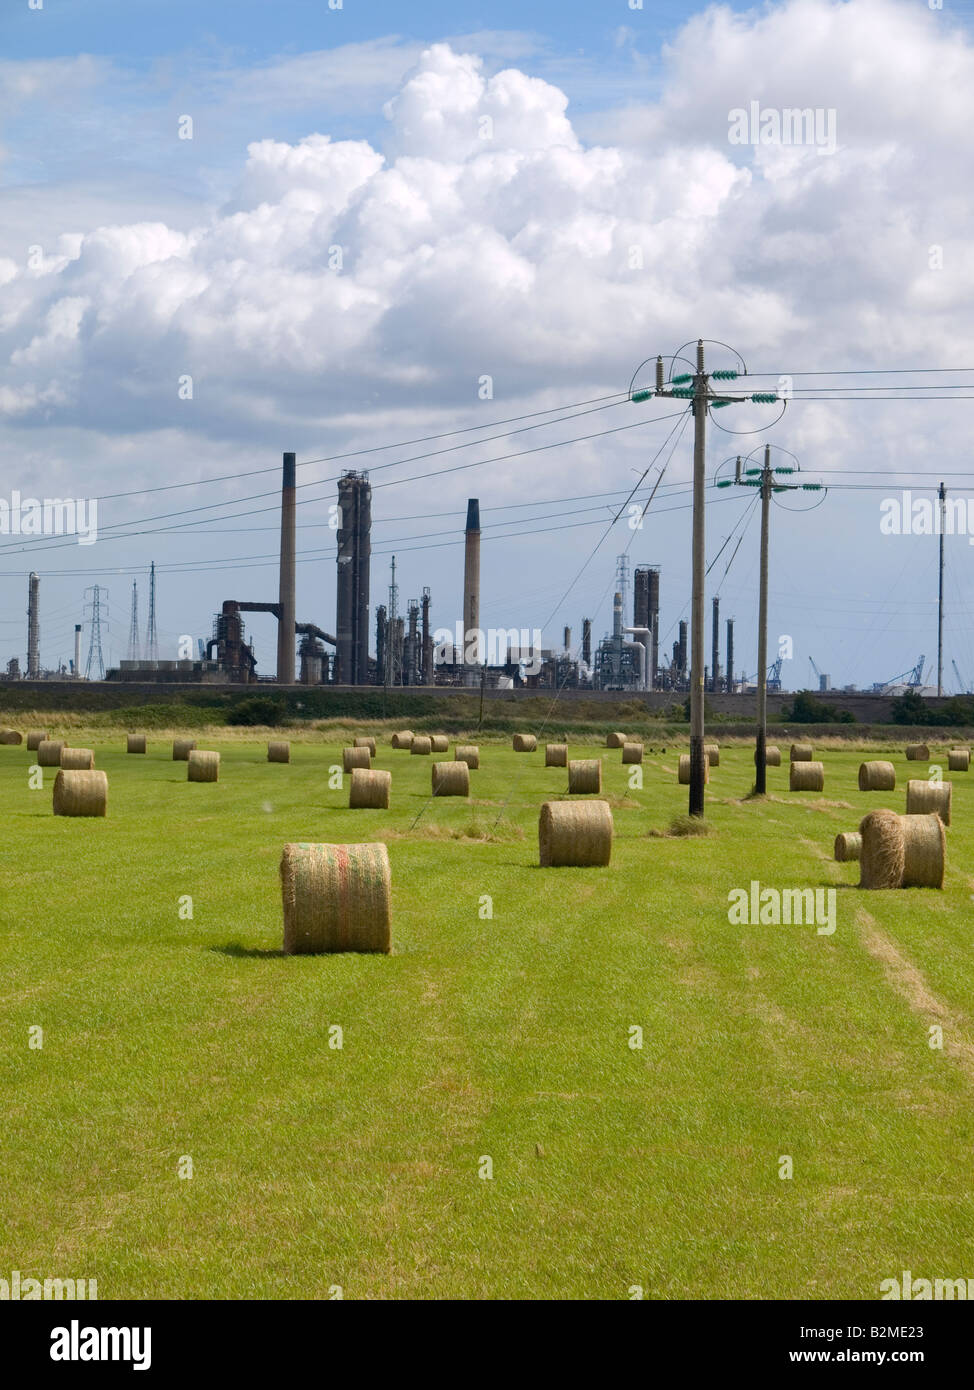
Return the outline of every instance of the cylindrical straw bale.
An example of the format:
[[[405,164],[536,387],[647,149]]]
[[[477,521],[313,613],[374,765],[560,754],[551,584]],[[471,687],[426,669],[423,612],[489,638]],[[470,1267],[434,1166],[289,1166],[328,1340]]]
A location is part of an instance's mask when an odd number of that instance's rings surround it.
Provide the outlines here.
[[[348,773],[357,768],[369,769],[371,765],[371,756],[368,748],[347,747],[343,748],[343,772]]]
[[[356,736],[353,740],[354,747],[368,747],[371,757],[375,758],[377,745],[375,736]]]
[[[602,764],[600,759],[588,759],[584,760],[570,760],[567,765],[568,773],[568,793],[583,794],[593,794],[601,792],[602,779]]]
[[[411,741],[410,746],[410,754],[423,756],[431,754],[432,749],[431,738],[427,736],[414,736]]]
[[[267,761],[277,763],[289,763],[290,759],[290,745],[289,741],[272,741],[267,743]]]
[[[470,789],[469,766],[465,761],[444,761],[432,764],[432,795],[437,796],[469,796]]]
[[[387,848],[381,843],[341,845],[325,844],[286,844],[280,865],[284,920],[284,954],[355,951],[388,953],[391,948],[391,913],[390,870]]]
[[[678,782],[682,785],[690,785],[690,775],[691,759],[689,754],[679,754],[678,777]],[[705,753],[704,758],[704,779],[705,783],[709,782],[709,759]]]
[[[536,736],[532,734],[528,734],[518,733],[513,736],[513,751],[518,752],[532,752],[536,750],[537,744]]]
[[[836,835],[834,845],[834,857],[837,862],[859,861],[861,852],[862,836],[857,832],[845,832]]]
[[[545,751],[545,766],[566,767],[568,760],[568,749],[567,744],[547,744]]]
[[[952,785],[950,781],[934,783],[921,779],[909,779],[907,785],[906,812],[907,816],[935,814],[939,815],[944,824],[950,826],[951,820]]]
[[[818,761],[801,761],[792,763],[790,767],[790,791],[809,791],[820,792],[824,790],[824,765]]]
[[[147,750],[146,745],[146,736],[143,734],[127,734],[127,753],[132,754],[145,754]]]
[[[23,740],[20,732],[12,729],[4,729],[0,731],[0,745],[17,745],[21,744]]]
[[[860,764],[858,776],[858,785],[860,791],[887,791],[895,789],[895,768],[893,764],[887,761],[868,761]]]
[[[945,833],[943,824],[938,815],[901,816],[890,810],[878,810],[867,815],[861,823],[860,887],[866,889],[881,889],[907,887],[929,887],[942,888],[945,862]]]
[[[790,754],[790,762],[805,762],[812,761],[813,757],[813,745],[809,743],[796,743],[791,745]]]
[[[412,731],[407,730],[394,733],[391,740],[391,746],[395,749],[408,749],[410,748],[414,738]]]
[[[968,771],[970,766],[970,750],[966,748],[955,748],[948,751],[948,771]]]
[[[905,752],[907,760],[914,761],[929,761],[930,755],[929,745],[924,744],[907,745]]]
[[[445,735],[437,734],[431,736],[431,753],[444,753],[448,751],[449,745],[449,738]]]
[[[104,817],[107,812],[108,780],[105,772],[90,770],[62,770],[56,775],[53,791],[53,811],[55,815]]]
[[[357,768],[351,774],[349,794],[349,808],[359,808],[389,809],[392,774],[388,771]]]
[[[780,767],[781,763],[781,754],[779,746],[770,745],[766,745],[765,752],[765,763],[766,767]],[[754,758],[757,762],[757,750],[755,750]]]
[[[544,867],[575,866],[606,866],[610,863],[613,829],[611,809],[605,801],[586,802],[547,802],[542,805],[539,820],[539,843],[540,865]]]
[[[60,768],[77,771],[81,770],[88,771],[94,769],[94,751],[89,749],[64,747],[61,751],[60,760]]]
[[[472,745],[457,745],[454,752],[455,761],[464,761],[471,770],[475,770],[479,769],[479,747]]]
[[[196,740],[187,738],[179,738],[173,740],[172,751],[172,760],[177,761],[188,761],[189,753],[196,748]]]
[[[716,743],[705,743],[704,750],[708,757],[710,766],[715,767],[719,766],[720,757],[719,750],[719,745]]]
[[[194,750],[189,753],[187,761],[188,769],[188,782],[218,782],[219,773],[220,755],[217,751]]]
[[[36,751],[40,743],[48,739],[48,732],[40,730],[29,730],[27,734],[26,746],[28,751]]]
[[[611,749],[622,748],[626,741],[626,736],[624,732],[617,731],[608,733],[606,741],[606,747]]]
[[[624,743],[622,751],[622,764],[638,764],[642,763],[644,750],[642,742],[628,741]]]
[[[43,767],[60,767],[61,754],[65,744],[63,740],[44,740],[37,746],[37,765]]]

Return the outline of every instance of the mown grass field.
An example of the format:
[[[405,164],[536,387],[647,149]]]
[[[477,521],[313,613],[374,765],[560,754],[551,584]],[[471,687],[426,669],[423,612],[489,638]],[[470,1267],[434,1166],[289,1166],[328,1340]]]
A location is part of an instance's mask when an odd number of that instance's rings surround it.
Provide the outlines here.
[[[340,747],[326,734],[292,745],[291,765],[270,765],[255,732],[196,737],[223,756],[218,785],[190,785],[162,736],[151,735],[147,757],[125,755],[123,738],[71,728],[72,744],[92,747],[111,784],[106,821],[53,818],[50,788],[29,790],[25,747],[0,747],[3,901],[0,925],[0,1275],[95,1277],[104,1298],[327,1298],[339,1285],[346,1298],[615,1298],[767,1298],[878,1297],[880,1281],[908,1269],[917,1277],[974,1277],[974,1204],[969,1175],[974,1139],[974,968],[971,858],[974,774],[956,774],[945,891],[858,892],[858,865],[831,862],[833,836],[879,805],[904,810],[906,777],[926,772],[889,743],[899,782],[895,793],[859,793],[855,771],[865,754],[840,741],[825,751],[825,796],[788,793],[788,765],[769,770],[769,800],[750,801],[751,749],[724,748],[707,790],[708,837],[652,837],[687,807],[676,781],[677,748],[646,756],[642,789],[631,788],[619,751],[602,750],[617,836],[609,869],[539,869],[536,832],[539,803],[566,790],[565,771],[483,739],[471,800],[429,800],[430,760],[380,746],[375,766],[393,770],[393,809],[352,812],[328,778]],[[386,839],[393,871],[393,955],[283,958],[278,861],[286,841],[353,841]],[[754,880],[777,888],[836,886],[837,930],[829,937],[810,926],[730,926],[727,893]],[[929,1025],[942,1025],[944,1049],[929,1047]],[[343,1048],[329,1047],[332,1024],[343,1029]],[[792,1157],[793,1178],[778,1177],[783,1155]],[[44,1047],[27,1045],[39,1024]]]

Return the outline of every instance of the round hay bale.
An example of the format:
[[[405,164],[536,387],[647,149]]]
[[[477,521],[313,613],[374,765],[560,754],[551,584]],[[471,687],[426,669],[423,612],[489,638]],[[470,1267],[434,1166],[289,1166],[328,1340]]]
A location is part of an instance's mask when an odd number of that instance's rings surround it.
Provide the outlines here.
[[[414,755],[430,755],[432,750],[431,738],[427,736],[414,736],[411,741],[410,746],[410,752]]]
[[[267,762],[288,764],[290,760],[290,745],[289,741],[272,741],[267,744]]]
[[[367,747],[373,759],[376,755],[376,751],[377,745],[375,736],[356,736],[353,740],[354,747]]]
[[[196,740],[187,738],[173,739],[172,750],[172,761],[187,761],[190,752],[196,749]]]
[[[412,731],[407,730],[394,733],[391,739],[391,746],[395,749],[409,749],[414,739],[414,735]]]
[[[449,740],[447,735],[431,735],[431,753],[444,753],[448,751],[449,747]]]
[[[65,770],[84,771],[94,770],[94,751],[89,749],[64,747],[61,752],[60,761],[60,767]]]
[[[342,752],[343,764],[343,772],[348,773],[357,768],[369,769],[371,765],[371,756],[368,748],[362,747],[345,747]]]
[[[457,745],[454,752],[455,761],[464,761],[471,770],[478,770],[480,765],[479,758],[479,747],[471,745]]]
[[[860,791],[889,791],[895,789],[895,768],[893,764],[887,761],[868,761],[860,764],[858,775],[858,785]]]
[[[968,771],[970,766],[970,749],[965,749],[955,748],[948,751],[948,771]]]
[[[617,731],[607,734],[606,747],[611,749],[622,748],[626,741],[626,735],[622,732]]]
[[[391,946],[391,886],[388,853],[384,843],[342,845],[324,844],[285,844],[280,867],[284,922],[284,954],[323,953],[353,951],[389,953]]]
[[[857,832],[846,832],[836,835],[834,845],[834,859],[839,862],[859,861],[861,852],[862,836]]]
[[[809,743],[796,743],[791,745],[790,754],[790,762],[808,762],[813,760],[813,745]]]
[[[642,742],[628,741],[623,745],[622,754],[622,764],[641,764],[643,760],[643,753],[644,751]]]
[[[147,750],[146,743],[146,736],[143,734],[129,734],[127,737],[127,753],[132,754],[145,754]]]
[[[943,824],[938,815],[900,816],[891,810],[878,810],[867,815],[861,823],[860,887],[866,889],[881,889],[907,887],[929,887],[942,888],[945,862],[945,833]]]
[[[513,751],[518,752],[534,752],[537,747],[537,740],[535,735],[531,734],[522,734],[520,733],[513,736]]]
[[[37,764],[42,767],[60,767],[61,754],[65,744],[63,740],[44,740],[37,746]]]
[[[907,745],[905,752],[907,760],[914,761],[929,761],[930,755],[929,746],[925,744]]]
[[[946,826],[951,824],[952,783],[948,781],[934,784],[922,779],[909,779],[907,785],[906,808],[906,816],[919,816],[937,813]]]
[[[600,759],[585,760],[570,760],[567,765],[568,775],[568,792],[574,794],[593,794],[600,793],[602,788],[602,764]]]
[[[766,745],[765,752],[765,763],[766,767],[780,767],[781,763],[781,753],[779,747]],[[757,763],[757,750],[755,750],[754,759]]]
[[[187,780],[191,782],[217,782],[219,776],[220,752],[193,749],[190,752],[187,759],[188,771]]]
[[[27,734],[26,746],[28,751],[36,751],[41,742],[48,739],[48,732],[40,730],[29,730]]]
[[[354,768],[351,775],[349,794],[349,808],[361,808],[390,809],[391,773],[387,771]]]
[[[53,811],[54,815],[104,817],[107,813],[108,780],[105,772],[90,770],[60,770],[56,776],[53,791]]]
[[[0,745],[18,745],[22,743],[22,736],[19,731],[11,729],[4,729],[0,731]]]
[[[613,821],[610,808],[605,801],[587,802],[547,802],[542,805],[539,818],[539,854],[541,867],[574,866],[578,867],[607,866],[610,861],[613,831]]]
[[[437,796],[469,796],[470,789],[469,766],[465,761],[444,761],[433,764],[431,769],[432,777],[432,795]]]
[[[690,754],[679,754],[678,777],[678,781],[680,785],[690,785],[690,771],[691,761]],[[705,754],[704,761],[704,782],[709,783],[709,758]]]
[[[824,790],[824,765],[818,761],[803,761],[792,763],[790,767],[790,791],[809,791],[820,792]]]
[[[547,744],[545,750],[545,766],[567,767],[568,757],[568,748],[567,744]]]
[[[719,745],[715,743],[705,743],[704,750],[708,757],[710,766],[715,767],[719,766],[720,757],[719,750]]]

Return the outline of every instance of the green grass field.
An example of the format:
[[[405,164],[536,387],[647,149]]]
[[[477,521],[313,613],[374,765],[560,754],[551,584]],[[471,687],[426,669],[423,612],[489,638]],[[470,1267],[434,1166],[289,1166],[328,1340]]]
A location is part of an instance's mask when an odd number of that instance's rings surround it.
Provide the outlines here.
[[[291,765],[271,765],[252,731],[197,738],[222,753],[220,783],[192,786],[162,736],[151,735],[147,757],[125,755],[123,738],[71,728],[71,743],[92,747],[111,784],[107,820],[53,818],[50,786],[29,790],[25,747],[0,747],[4,886],[0,951],[0,1077],[6,1118],[0,1136],[0,1274],[98,1278],[99,1298],[327,1298],[337,1285],[347,1298],[626,1298],[639,1285],[647,1298],[875,1298],[884,1277],[974,1277],[974,1203],[968,1174],[974,1141],[974,969],[971,856],[974,774],[955,774],[945,891],[858,892],[858,865],[832,863],[832,838],[880,805],[904,811],[906,776],[926,774],[891,741],[897,791],[859,793],[855,748],[824,748],[825,796],[788,793],[788,765],[769,770],[769,800],[745,800],[754,772],[749,747],[724,748],[707,790],[708,837],[656,837],[687,804],[675,776],[678,748],[645,759],[643,789],[631,789],[618,750],[602,752],[616,835],[609,869],[539,869],[536,829],[539,803],[566,790],[565,771],[484,741],[471,800],[429,801],[430,760],[380,746],[375,766],[393,770],[393,809],[353,812],[328,779],[340,747],[327,734],[292,743]],[[284,958],[278,865],[285,842],[387,840],[393,875],[393,954]],[[728,892],[753,880],[770,887],[837,887],[837,927],[729,925]],[[929,1047],[929,1025],[943,1026],[944,1049]],[[778,1177],[782,1156],[791,1156],[794,1177]]]

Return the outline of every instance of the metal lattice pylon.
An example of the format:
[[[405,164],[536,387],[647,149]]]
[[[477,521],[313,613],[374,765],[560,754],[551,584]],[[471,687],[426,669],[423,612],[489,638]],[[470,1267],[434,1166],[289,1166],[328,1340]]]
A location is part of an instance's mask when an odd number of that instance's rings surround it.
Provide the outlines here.
[[[138,611],[138,596],[137,581],[133,581],[128,656],[131,661],[138,662],[140,655],[140,645]]]
[[[158,646],[156,622],[155,587],[155,564],[151,561],[150,569],[149,605],[147,637],[146,641],[145,656],[147,661],[158,661]]]
[[[93,665],[96,672],[95,679],[104,680],[105,670],[102,646],[101,624],[102,608],[102,594],[107,601],[108,590],[96,585],[85,590],[86,608],[90,623],[90,639],[85,674],[85,679],[91,679]],[[93,595],[91,601],[87,602],[89,594]]]

